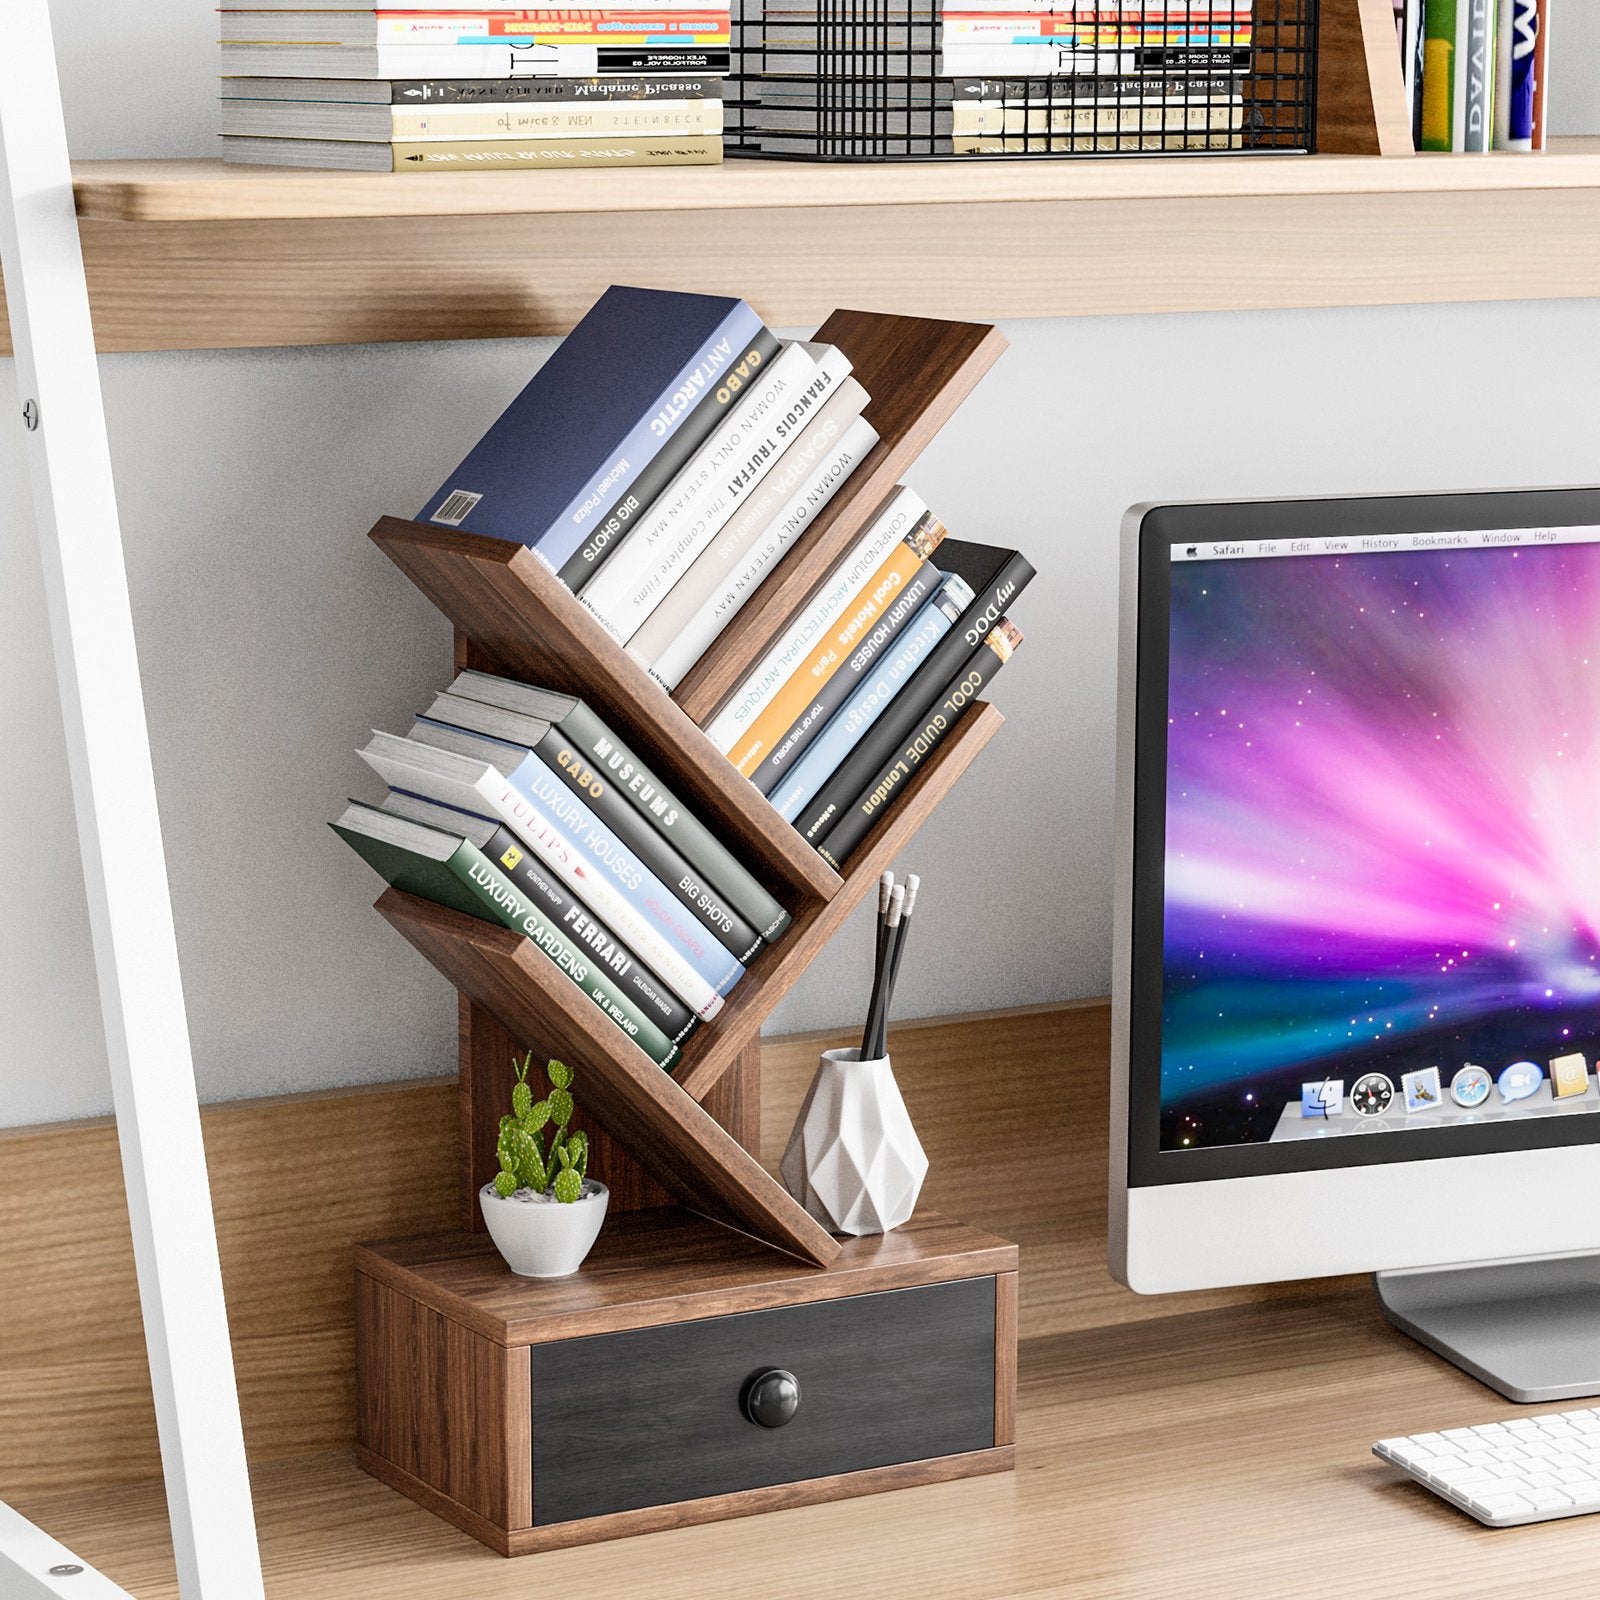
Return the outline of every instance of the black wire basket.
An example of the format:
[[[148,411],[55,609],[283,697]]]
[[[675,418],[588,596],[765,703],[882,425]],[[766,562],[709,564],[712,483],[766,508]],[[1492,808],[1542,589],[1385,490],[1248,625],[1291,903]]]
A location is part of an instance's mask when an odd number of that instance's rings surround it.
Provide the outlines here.
[[[1052,0],[1022,0],[998,12],[1000,0],[915,0],[733,0],[731,78],[727,86],[725,150],[731,156],[830,161],[914,160],[959,156],[1015,158],[1179,153],[1241,154],[1307,152],[1314,146],[1318,0]]]

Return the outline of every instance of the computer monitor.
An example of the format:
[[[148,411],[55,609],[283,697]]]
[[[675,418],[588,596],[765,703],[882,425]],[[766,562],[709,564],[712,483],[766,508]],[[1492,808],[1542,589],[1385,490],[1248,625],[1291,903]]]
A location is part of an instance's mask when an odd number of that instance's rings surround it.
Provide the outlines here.
[[[1136,507],[1126,516],[1119,703],[1117,895],[1114,973],[1111,1268],[1136,1291],[1159,1292],[1373,1270],[1389,1318],[1514,1399],[1600,1394],[1600,878],[1600,489]]]

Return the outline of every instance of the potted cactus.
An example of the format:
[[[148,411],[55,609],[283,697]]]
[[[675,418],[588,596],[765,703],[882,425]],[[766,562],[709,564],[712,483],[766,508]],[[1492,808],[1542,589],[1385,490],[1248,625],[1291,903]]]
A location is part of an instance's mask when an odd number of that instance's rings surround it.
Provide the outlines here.
[[[609,1192],[605,1185],[587,1178],[588,1140],[586,1133],[570,1129],[574,1113],[572,1069],[558,1060],[549,1061],[546,1072],[551,1088],[547,1097],[536,1101],[528,1077],[532,1062],[531,1051],[513,1065],[512,1111],[501,1119],[497,1148],[501,1171],[480,1190],[480,1203],[490,1236],[513,1273],[534,1277],[560,1277],[576,1272],[592,1246],[605,1218]]]

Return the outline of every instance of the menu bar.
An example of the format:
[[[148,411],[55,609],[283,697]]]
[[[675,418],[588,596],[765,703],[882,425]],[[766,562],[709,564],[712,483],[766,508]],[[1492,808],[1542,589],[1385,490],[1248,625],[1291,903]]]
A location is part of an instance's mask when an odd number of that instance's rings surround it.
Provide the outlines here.
[[[1589,526],[1433,532],[1331,535],[1275,540],[1216,541],[1170,547],[1173,562],[1276,558],[1294,556],[1364,555],[1464,549],[1511,548],[1600,542],[1600,526]]]

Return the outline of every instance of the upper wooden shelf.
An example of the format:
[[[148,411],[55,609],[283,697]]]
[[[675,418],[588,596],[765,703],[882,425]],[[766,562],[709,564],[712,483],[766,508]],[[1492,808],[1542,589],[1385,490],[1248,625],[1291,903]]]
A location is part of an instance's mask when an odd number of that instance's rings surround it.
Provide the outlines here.
[[[1600,139],[1567,139],[1539,156],[1294,155],[904,163],[872,166],[735,161],[713,168],[406,176],[227,167],[203,160],[85,163],[77,169],[81,227],[97,344],[103,352],[555,336],[566,333],[611,283],[745,296],[777,327],[814,326],[839,304],[953,321],[1600,296]],[[1383,62],[1393,56],[1392,24],[1384,22]],[[1339,122],[1323,118],[1330,149]]]
[[[1600,139],[1561,139],[1544,155],[1376,157],[1347,155],[1165,158],[1018,162],[949,161],[863,165],[730,161],[719,167],[632,171],[408,176],[226,166],[219,161],[159,160],[78,163],[75,167],[78,214],[85,220],[125,222],[194,222],[747,210],[802,210],[822,207],[987,206],[1000,204],[1434,194],[1600,188]]]

